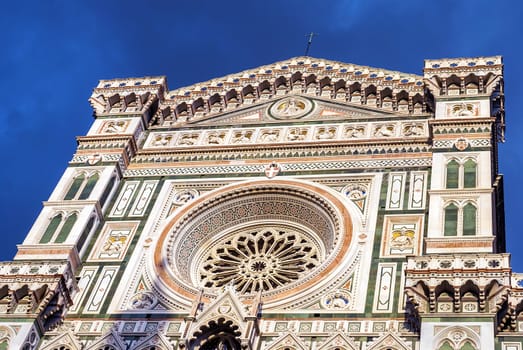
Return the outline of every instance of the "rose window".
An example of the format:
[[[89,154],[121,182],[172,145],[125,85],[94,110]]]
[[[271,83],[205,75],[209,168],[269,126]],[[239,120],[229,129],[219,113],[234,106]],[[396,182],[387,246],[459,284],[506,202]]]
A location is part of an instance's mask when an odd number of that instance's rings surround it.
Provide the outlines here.
[[[258,227],[231,234],[219,242],[202,257],[198,270],[201,285],[207,288],[217,288],[230,284],[243,293],[251,293],[261,290],[267,291],[275,289],[298,280],[321,263],[320,254],[313,239],[306,233],[290,227]]]

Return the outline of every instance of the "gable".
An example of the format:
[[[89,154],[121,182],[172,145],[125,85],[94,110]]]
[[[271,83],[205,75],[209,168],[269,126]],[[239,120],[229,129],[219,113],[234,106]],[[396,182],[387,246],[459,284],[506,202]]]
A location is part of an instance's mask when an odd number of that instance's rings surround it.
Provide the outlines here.
[[[121,116],[145,113],[151,127],[179,127],[228,113],[241,111],[293,95],[301,95],[316,99],[330,100],[336,103],[348,106],[410,115],[430,112],[430,96],[426,96],[425,83],[421,76],[382,69],[308,57],[296,57],[290,59],[169,91],[165,77],[156,77],[102,81],[94,91],[90,100],[97,116]],[[283,106],[279,111],[284,114],[290,110]]]
[[[275,97],[265,101],[253,105],[243,106],[234,111],[224,111],[210,116],[188,121],[180,126],[192,127],[197,126],[267,124],[296,123],[304,122],[345,121],[367,120],[397,117],[392,111],[384,110],[370,107],[352,106],[330,99],[313,97],[302,94],[291,94],[281,97]]]

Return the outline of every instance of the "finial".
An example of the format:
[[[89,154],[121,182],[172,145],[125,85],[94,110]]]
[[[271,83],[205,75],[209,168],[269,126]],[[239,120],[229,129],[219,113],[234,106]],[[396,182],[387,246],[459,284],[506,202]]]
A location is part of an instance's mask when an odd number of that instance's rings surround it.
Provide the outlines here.
[[[313,37],[319,35],[318,33],[311,32],[305,36],[309,38],[308,39],[307,46],[305,52],[305,56],[308,56],[309,50],[312,43],[312,41]]]

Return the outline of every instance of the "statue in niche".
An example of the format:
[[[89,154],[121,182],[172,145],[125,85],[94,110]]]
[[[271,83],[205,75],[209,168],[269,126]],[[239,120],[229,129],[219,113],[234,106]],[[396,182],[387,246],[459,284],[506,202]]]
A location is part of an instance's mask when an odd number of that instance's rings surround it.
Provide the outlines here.
[[[377,127],[376,128],[374,134],[374,136],[381,137],[390,137],[394,135],[394,126],[392,125],[386,125],[384,124]]]
[[[419,124],[412,124],[408,125],[405,125],[403,131],[404,136],[419,136],[423,134],[423,127]]]
[[[345,130],[345,136],[348,138],[360,138],[364,136],[364,131],[365,131],[364,127],[350,127]]]

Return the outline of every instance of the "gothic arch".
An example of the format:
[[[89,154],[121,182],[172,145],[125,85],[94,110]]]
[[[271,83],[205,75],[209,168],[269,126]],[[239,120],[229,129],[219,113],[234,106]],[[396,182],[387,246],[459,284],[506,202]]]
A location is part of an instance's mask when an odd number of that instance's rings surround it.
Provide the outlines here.
[[[471,344],[475,349],[480,349],[479,344],[481,343],[479,335],[476,332],[469,328],[464,326],[450,326],[440,330],[434,337],[433,344],[433,349],[440,349],[446,342],[455,349],[461,349],[467,342]]]
[[[240,339],[241,335],[240,327],[234,323],[234,322],[223,317],[221,317],[216,320],[212,320],[205,324],[200,326],[198,330],[194,332],[189,342],[189,350],[212,350],[216,349],[241,350],[241,344]]]

